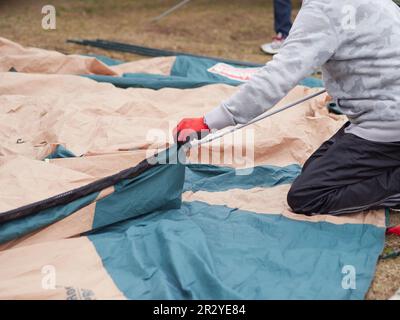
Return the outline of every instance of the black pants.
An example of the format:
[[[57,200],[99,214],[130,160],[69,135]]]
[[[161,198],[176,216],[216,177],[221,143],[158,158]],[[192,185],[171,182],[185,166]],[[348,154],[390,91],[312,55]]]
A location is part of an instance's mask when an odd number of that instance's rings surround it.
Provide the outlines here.
[[[301,175],[294,181],[288,194],[288,203],[294,212],[301,214],[313,215],[318,214],[330,214],[334,215],[361,211],[368,209],[374,209],[386,207],[398,207],[400,203],[400,142],[383,143],[370,141],[344,132],[348,123],[327,141],[308,159],[303,168]]]

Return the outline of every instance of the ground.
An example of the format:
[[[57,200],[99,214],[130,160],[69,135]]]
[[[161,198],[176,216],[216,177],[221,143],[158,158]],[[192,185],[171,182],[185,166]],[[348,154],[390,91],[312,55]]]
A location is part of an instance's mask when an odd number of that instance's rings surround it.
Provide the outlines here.
[[[69,1],[55,0],[50,2],[56,7],[57,17],[57,30],[44,31],[41,26],[41,8],[50,1],[30,0],[14,0],[12,1],[0,1],[0,28],[2,35],[24,44],[62,51],[68,53],[102,53],[117,58],[131,60],[136,57],[129,54],[113,53],[91,48],[86,48],[65,43],[66,38],[104,38],[151,46],[159,48],[186,51],[196,53],[257,62],[266,62],[269,58],[261,53],[259,49],[260,44],[270,40],[273,35],[273,17],[271,0],[257,0],[247,1],[245,6],[241,0],[208,1],[202,0],[194,0],[171,15],[156,23],[150,21],[177,2],[173,0],[154,0],[150,1],[140,0],[75,0]]]
[[[38,0],[22,0],[0,1],[0,24],[1,36],[28,46],[33,46],[60,51],[65,53],[100,54],[127,61],[141,58],[135,55],[108,51],[66,43],[66,39],[72,38],[93,39],[100,38],[120,41],[159,48],[262,63],[267,62],[270,58],[260,52],[259,45],[270,40],[274,33],[272,4],[272,0],[253,0],[249,1],[231,0],[194,0],[171,15],[155,23],[150,20],[178,2],[173,0],[72,0],[54,0],[50,3],[55,6],[57,14],[57,30],[43,30],[41,26],[41,8],[50,2]],[[375,278],[367,296],[368,299],[387,299],[400,287],[400,257],[395,259],[379,260]],[[395,236],[387,236],[385,253],[400,249],[400,238]],[[400,224],[400,214],[391,215],[391,224]],[[301,0],[294,0],[294,17],[299,7]]]

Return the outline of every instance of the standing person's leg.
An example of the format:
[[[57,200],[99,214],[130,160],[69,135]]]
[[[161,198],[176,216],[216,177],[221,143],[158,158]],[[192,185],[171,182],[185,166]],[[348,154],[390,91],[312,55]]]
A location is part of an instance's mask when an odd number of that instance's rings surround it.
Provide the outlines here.
[[[280,34],[285,38],[287,37],[292,26],[291,18],[291,14],[292,8],[291,0],[274,0],[274,8],[275,30],[276,34]]]
[[[342,128],[338,133],[325,143],[321,147],[306,163],[301,174],[294,182],[288,194],[288,203],[294,212],[302,214],[340,214],[360,211],[373,208],[397,206],[400,202],[400,142],[386,143],[372,142],[344,132]]]
[[[261,46],[261,50],[268,54],[276,54],[282,46],[284,41],[288,35],[290,30],[292,26],[291,17],[292,5],[291,0],[274,0],[274,26],[276,34],[271,43],[266,43]]]

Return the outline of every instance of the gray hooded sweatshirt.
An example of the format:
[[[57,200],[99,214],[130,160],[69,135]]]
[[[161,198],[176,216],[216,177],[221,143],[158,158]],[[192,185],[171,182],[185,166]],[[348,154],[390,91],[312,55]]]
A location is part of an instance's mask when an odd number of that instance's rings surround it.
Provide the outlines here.
[[[247,122],[271,108],[304,78],[312,73],[316,68],[321,67],[325,86],[330,96],[334,98],[342,111],[352,123],[346,131],[368,140],[380,142],[400,141],[400,8],[390,0],[304,0],[290,33],[279,53],[258,72],[229,99],[221,103],[221,105],[205,115],[205,121],[211,129],[221,129],[225,127]]]

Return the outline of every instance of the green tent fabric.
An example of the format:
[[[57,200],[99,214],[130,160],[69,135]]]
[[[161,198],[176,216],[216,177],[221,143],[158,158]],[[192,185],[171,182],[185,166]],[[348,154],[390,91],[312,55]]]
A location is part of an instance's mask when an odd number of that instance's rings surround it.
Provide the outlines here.
[[[166,50],[148,47],[126,43],[119,42],[101,39],[92,40],[84,39],[68,39],[67,42],[76,44],[96,47],[101,48],[106,50],[110,50],[123,52],[127,52],[142,56],[155,57],[187,56],[198,58],[205,58],[215,60],[219,62],[238,65],[250,67],[258,67],[261,65],[258,63],[229,59],[218,57],[213,57],[182,52],[176,51]]]
[[[263,187],[271,187],[279,185],[292,183],[295,178],[301,173],[301,167],[295,164],[284,167],[279,167],[270,165],[262,166],[258,166],[248,169],[233,169],[229,167],[225,167],[202,164],[190,164],[185,174],[185,183],[183,188],[183,192],[188,191],[224,191],[236,188],[245,189],[250,189],[256,186]]]
[[[51,154],[44,158],[47,159],[66,158],[75,157],[74,153],[73,153],[65,148],[65,147],[61,145],[57,145],[55,150]]]
[[[111,195],[97,201],[92,228],[94,229],[110,225],[111,224],[148,213],[161,209],[179,208],[181,203],[181,196],[184,180],[184,165],[179,163],[167,163],[166,157],[173,157],[177,148],[172,148],[161,153],[156,158],[161,164],[150,168],[136,177],[128,179],[122,179],[113,185],[114,190]],[[34,214],[0,224],[0,244],[20,237],[49,225],[62,219],[72,214],[78,210],[94,202],[99,195],[100,191],[97,191],[74,200],[65,204],[59,205],[44,209]],[[64,149],[68,154],[70,152]]]
[[[343,113],[340,108],[337,104],[336,102],[329,102],[327,105],[328,110],[332,113],[339,115],[343,115]]]
[[[93,224],[93,229],[95,229],[112,224],[116,222],[125,220],[129,218],[135,217],[161,209],[165,210],[173,208],[179,208],[181,204],[181,196],[184,178],[185,169],[183,165],[179,164],[164,164],[150,169],[133,179],[123,180],[114,185],[114,191],[112,195],[100,200],[97,204]]]
[[[230,78],[217,74],[208,71],[210,68],[218,64],[218,61],[204,58],[199,58],[188,56],[177,56],[169,76],[162,75],[139,73],[126,73],[121,77],[97,75],[83,75],[100,82],[104,82],[111,83],[118,87],[125,88],[134,87],[155,89],[156,90],[164,88],[178,88],[183,89],[200,87],[205,85],[222,83],[234,86],[242,84],[243,82],[230,79]],[[323,87],[323,83],[320,79],[309,77],[300,82],[300,84],[309,87]],[[114,60],[100,58],[107,64],[112,65],[119,64]],[[249,68],[247,67],[231,65],[236,68]]]
[[[202,202],[184,202],[180,209],[162,210],[96,231],[89,235],[105,267],[120,290],[130,299],[363,299],[372,280],[377,259],[383,247],[385,230],[372,225],[356,224],[337,225],[324,222],[300,222],[278,215],[269,214],[264,215],[225,206],[212,205]],[[209,177],[200,183],[202,190],[217,191],[216,185],[248,189],[249,177],[235,175],[226,168],[187,166],[185,190],[199,190],[198,177]],[[257,171],[271,186],[290,182],[296,175],[294,168],[272,167]],[[346,289],[342,288],[343,270],[344,265],[352,265],[357,271],[357,289]],[[268,186],[263,179],[253,181],[253,186]]]
[[[297,221],[283,216],[277,212],[262,214],[221,205],[214,205],[201,201],[181,202],[181,193],[186,192],[204,191],[213,193],[235,189],[247,190],[258,187],[269,188],[291,183],[302,169],[298,165],[278,166],[256,166],[246,174],[233,168],[196,164],[170,164],[157,165],[145,171],[135,178],[118,181],[114,186],[114,192],[96,203],[92,230],[85,234],[95,247],[104,267],[120,291],[129,299],[363,299],[373,278],[377,260],[384,246],[385,228],[367,224],[336,224],[324,222]],[[45,210],[34,215],[0,225],[0,242],[5,242],[64,218],[96,199],[98,193],[94,193],[67,204]],[[354,290],[342,288],[343,268],[348,265],[353,266],[357,272],[357,286]],[[168,150],[157,156],[161,163],[176,152]]]
[[[42,210],[39,212],[29,216],[10,221],[0,224],[0,244],[13,240],[40,229],[69,216],[78,210],[86,206],[95,201],[99,193],[97,192],[80,198],[67,204],[54,207]]]

